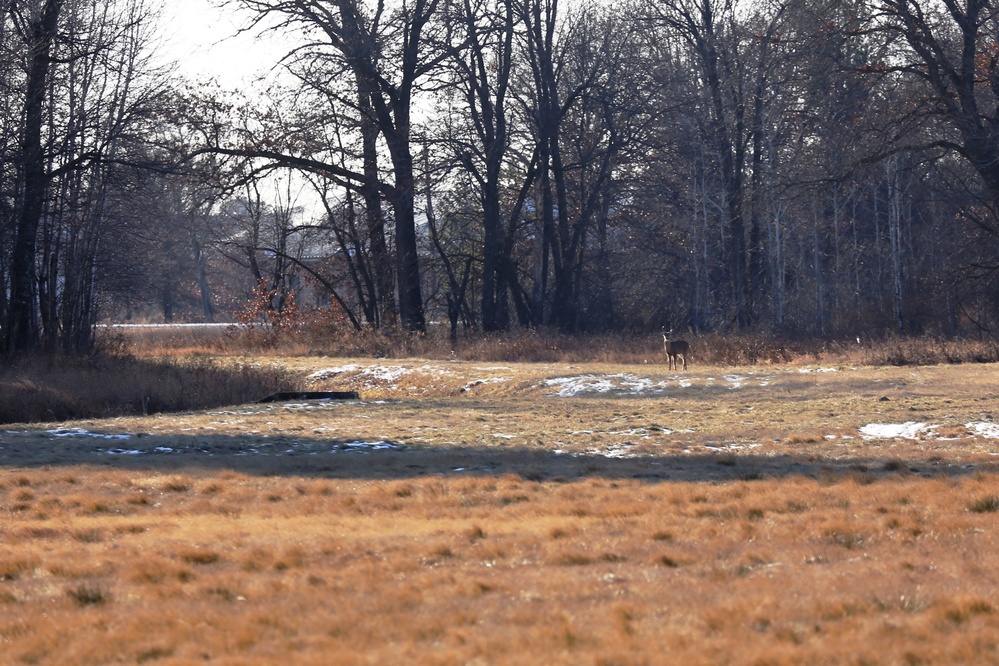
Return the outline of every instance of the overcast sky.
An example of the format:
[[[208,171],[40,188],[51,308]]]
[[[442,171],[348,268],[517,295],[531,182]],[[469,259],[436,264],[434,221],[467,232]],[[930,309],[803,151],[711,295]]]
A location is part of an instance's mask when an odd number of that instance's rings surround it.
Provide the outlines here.
[[[239,28],[245,25],[245,19],[231,11],[218,9],[214,0],[164,0],[164,28],[162,53],[165,60],[178,62],[179,74],[194,81],[215,78],[225,88],[247,91],[258,76],[272,74],[274,66],[286,52],[287,46],[281,44],[275,35],[255,36],[247,33],[239,34]],[[302,179],[295,177],[292,194],[294,204],[304,208],[306,218],[321,214],[318,203]],[[287,196],[285,180],[288,175],[278,171],[278,176],[264,180],[262,192],[268,203],[274,204]]]
[[[167,0],[164,4],[165,33],[164,37],[164,55],[169,59],[176,60],[183,75],[192,78],[217,77],[224,86],[234,86],[250,81],[258,74],[267,72],[284,53],[271,37],[262,38],[247,34],[236,35],[246,20],[232,11],[219,9],[213,0]]]

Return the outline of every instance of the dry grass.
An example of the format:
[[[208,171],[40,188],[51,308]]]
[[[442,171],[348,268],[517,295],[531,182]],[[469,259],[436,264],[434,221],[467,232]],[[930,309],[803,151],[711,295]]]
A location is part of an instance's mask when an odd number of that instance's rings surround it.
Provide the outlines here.
[[[633,364],[662,361],[662,334],[615,334],[570,336],[551,331],[526,330],[506,333],[468,334],[452,344],[444,328],[432,327],[426,335],[410,335],[388,329],[360,331],[317,327],[294,331],[278,331],[261,328],[242,329],[219,327],[180,326],[120,329],[114,334],[115,345],[141,356],[259,355],[360,357],[402,359],[410,358],[451,359],[485,362],[565,363],[590,362]],[[705,366],[736,366],[762,364],[841,362],[875,365],[914,365],[998,362],[999,343],[992,339],[950,339],[931,337],[902,338],[894,337],[857,340],[783,340],[761,335],[715,334],[699,335],[687,334],[693,363]]]
[[[264,368],[234,359],[216,359],[199,356],[184,358],[136,358],[128,356],[100,356],[92,358],[38,357],[6,362],[0,369],[0,423],[50,421],[186,410],[246,402],[291,386],[295,380],[276,368]]]
[[[999,660],[999,528],[996,523],[999,444],[967,424],[999,420],[999,393],[994,366],[865,367],[848,364],[703,367],[675,375],[654,364],[543,364],[271,358],[258,363],[297,376],[325,369],[308,388],[360,390],[363,401],[239,406],[208,411],[23,426],[0,435],[0,663],[18,664],[189,663],[251,663],[726,664],[991,663]],[[934,426],[903,437],[861,437],[863,425],[911,421]],[[55,427],[79,429],[74,436],[54,436]]]
[[[230,328],[223,326],[160,326],[102,330],[100,345],[107,353],[90,358],[27,358],[0,367],[0,423],[19,423],[194,410],[255,400],[302,383],[302,376],[288,373],[288,363],[261,365],[260,355],[284,358],[327,356],[408,360],[414,358],[475,361],[483,363],[597,363],[631,365],[660,364],[663,355],[661,335],[565,336],[550,332],[527,331],[504,334],[470,335],[453,344],[438,328],[425,335],[406,335],[396,331],[343,331],[313,326],[298,331]],[[827,363],[894,366],[999,362],[999,347],[994,341],[895,338],[871,341],[783,341],[760,336],[710,335],[690,337],[692,367],[770,366]]]

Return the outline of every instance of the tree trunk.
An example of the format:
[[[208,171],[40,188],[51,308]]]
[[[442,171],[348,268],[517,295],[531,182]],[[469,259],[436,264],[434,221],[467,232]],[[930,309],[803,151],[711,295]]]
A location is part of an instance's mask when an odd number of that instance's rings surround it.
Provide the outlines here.
[[[211,292],[208,280],[207,269],[203,249],[200,242],[195,239],[193,245],[193,249],[198,270],[198,280],[203,319],[205,323],[214,323],[214,308],[211,296]]]
[[[403,139],[397,137],[389,143],[395,174],[395,182],[391,197],[395,219],[396,265],[400,317],[403,329],[414,332],[425,332],[426,324],[423,308],[415,217],[415,181],[408,137]]]
[[[371,116],[373,112],[369,95],[362,92],[359,96],[360,101],[363,171],[365,182],[360,191],[364,202],[369,242],[374,274],[377,319],[376,326],[390,325],[395,323],[397,316],[393,267],[386,240],[385,229],[385,221],[378,186],[379,181],[377,147],[378,129]],[[362,86],[359,78],[358,87]]]
[[[45,96],[50,65],[51,47],[56,34],[63,0],[45,0],[39,18],[31,27],[29,43],[30,55],[26,88],[26,99],[21,147],[21,172],[22,200],[16,228],[11,271],[11,295],[5,347],[8,354],[36,350],[41,340],[36,309],[36,258],[37,236],[48,185],[48,177],[45,171],[45,157],[41,141]]]

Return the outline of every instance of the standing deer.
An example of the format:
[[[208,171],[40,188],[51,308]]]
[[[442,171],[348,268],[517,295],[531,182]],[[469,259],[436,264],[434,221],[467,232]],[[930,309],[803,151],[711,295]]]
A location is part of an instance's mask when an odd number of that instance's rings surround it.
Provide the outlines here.
[[[663,333],[664,343],[664,349],[668,359],[668,369],[678,370],[677,361],[678,357],[682,359],[684,372],[686,369],[686,357],[689,351],[689,344],[683,340],[679,340],[671,341],[670,338],[674,330],[670,329],[669,331]]]

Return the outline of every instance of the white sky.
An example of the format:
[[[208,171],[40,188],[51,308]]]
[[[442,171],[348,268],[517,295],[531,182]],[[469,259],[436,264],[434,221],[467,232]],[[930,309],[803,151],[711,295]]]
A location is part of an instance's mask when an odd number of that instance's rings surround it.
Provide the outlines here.
[[[163,0],[163,24],[161,55],[164,60],[177,62],[178,74],[193,81],[216,79],[223,88],[248,91],[261,76],[271,78],[279,74],[280,68],[274,68],[289,47],[272,33],[261,36],[239,31],[248,22],[232,9],[219,9],[220,0]],[[294,204],[303,208],[307,217],[320,215],[321,209],[310,188],[300,179],[295,179],[292,194]],[[266,179],[261,191],[267,203],[274,204],[287,197],[286,185],[277,176]]]
[[[268,73],[285,52],[271,34],[261,37],[246,33],[237,34],[246,21],[231,9],[219,9],[217,0],[165,0],[163,7],[164,17],[163,52],[165,58],[177,61],[180,74],[193,79],[218,78],[225,88],[250,82],[259,75]]]

